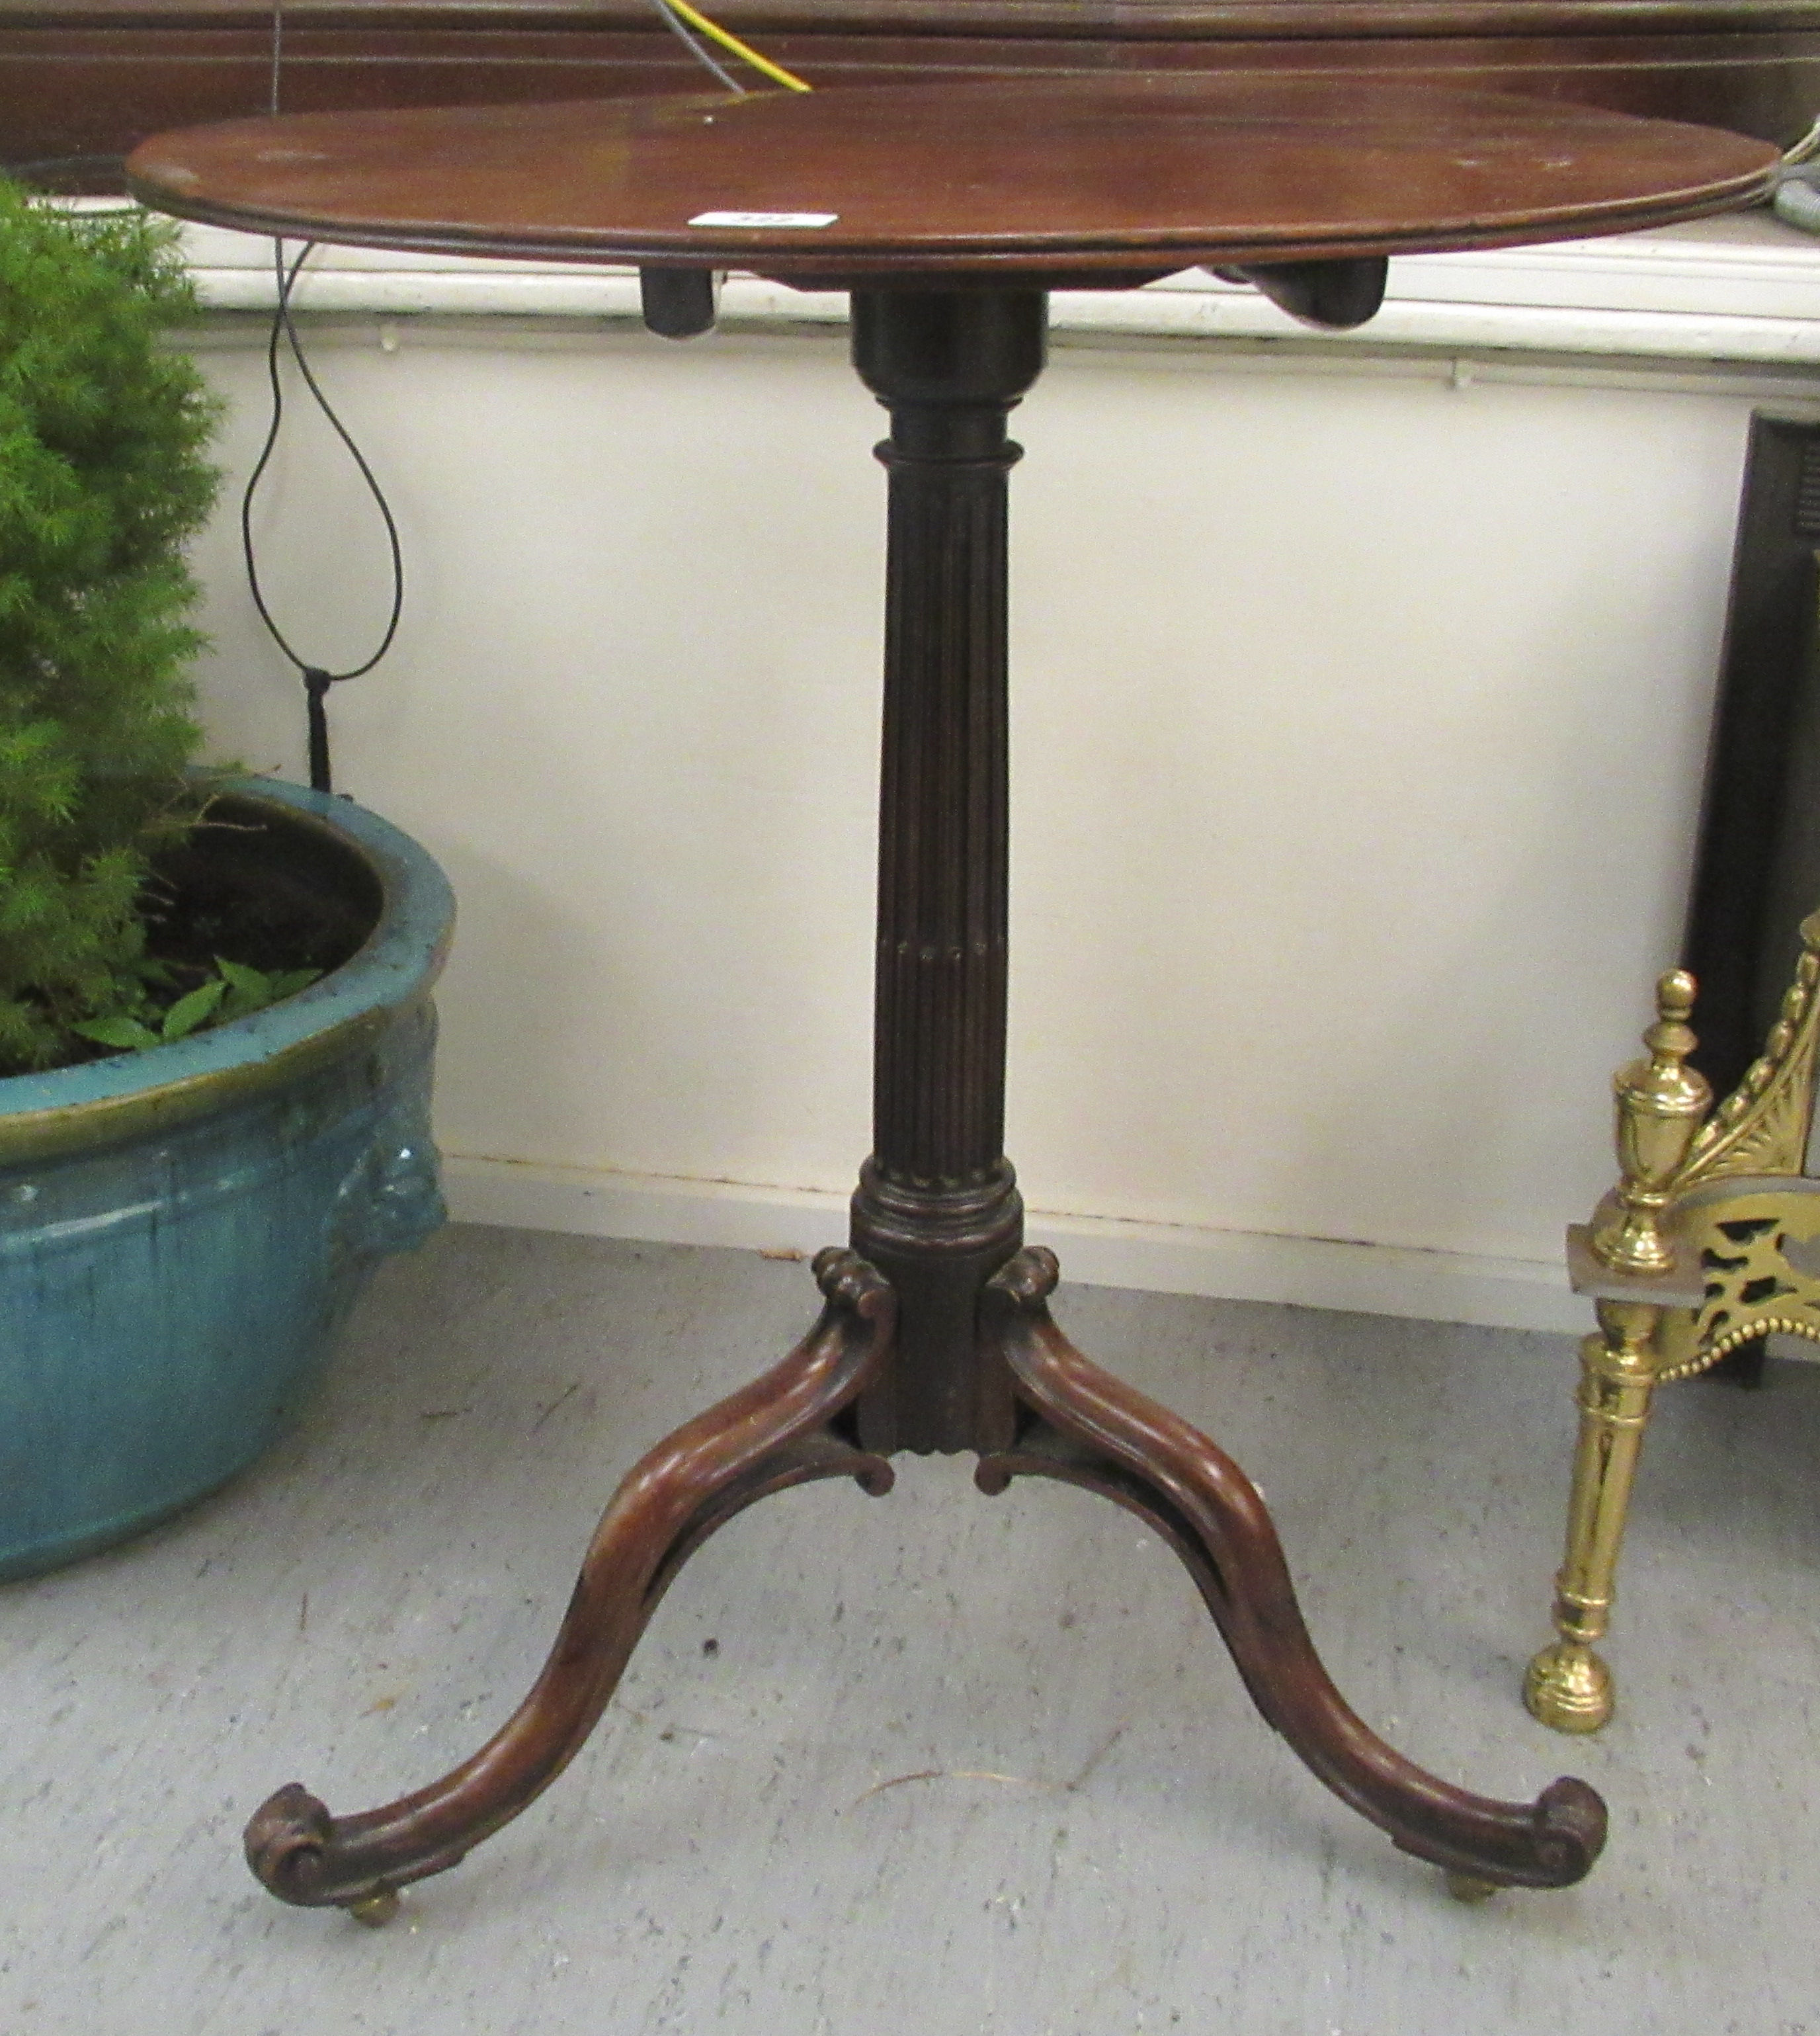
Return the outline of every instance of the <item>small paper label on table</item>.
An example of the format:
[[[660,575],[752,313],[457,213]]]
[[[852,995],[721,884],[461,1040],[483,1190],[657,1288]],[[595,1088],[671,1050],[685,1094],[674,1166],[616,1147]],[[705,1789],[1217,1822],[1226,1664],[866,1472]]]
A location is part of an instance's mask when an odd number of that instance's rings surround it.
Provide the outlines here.
[[[708,210],[692,217],[687,224],[693,228],[821,228],[837,222],[839,215],[832,213]]]

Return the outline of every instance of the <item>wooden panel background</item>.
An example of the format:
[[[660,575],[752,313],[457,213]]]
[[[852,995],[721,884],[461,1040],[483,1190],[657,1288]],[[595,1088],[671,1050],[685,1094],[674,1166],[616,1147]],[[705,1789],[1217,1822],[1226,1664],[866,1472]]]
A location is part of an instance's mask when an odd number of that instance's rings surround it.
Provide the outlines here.
[[[716,15],[820,85],[884,81],[912,74],[1046,71],[1098,66],[1396,73],[1711,123],[1787,143],[1804,130],[1820,105],[1820,0],[722,0]],[[62,164],[42,179],[70,187],[109,188],[110,161],[161,128],[266,111],[271,88],[271,8],[243,0],[67,0],[9,6],[0,26],[0,160],[10,166]],[[285,110],[490,102],[690,89],[703,75],[642,0],[582,6],[567,0],[483,0],[466,6],[407,0],[284,0],[283,98]]]

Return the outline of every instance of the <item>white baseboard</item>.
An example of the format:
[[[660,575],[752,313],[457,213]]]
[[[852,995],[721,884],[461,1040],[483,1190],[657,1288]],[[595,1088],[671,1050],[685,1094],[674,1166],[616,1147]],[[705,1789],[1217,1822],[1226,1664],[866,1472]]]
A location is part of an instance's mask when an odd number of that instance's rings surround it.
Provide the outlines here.
[[[1570,1292],[1562,1264],[1047,1212],[1031,1210],[1030,1239],[1057,1249],[1069,1280],[1148,1291],[1291,1304],[1502,1328],[1583,1333],[1592,1325],[1590,1306]],[[444,1161],[444,1188],[455,1220],[648,1241],[808,1254],[846,1236],[846,1195],[570,1168],[450,1155]]]

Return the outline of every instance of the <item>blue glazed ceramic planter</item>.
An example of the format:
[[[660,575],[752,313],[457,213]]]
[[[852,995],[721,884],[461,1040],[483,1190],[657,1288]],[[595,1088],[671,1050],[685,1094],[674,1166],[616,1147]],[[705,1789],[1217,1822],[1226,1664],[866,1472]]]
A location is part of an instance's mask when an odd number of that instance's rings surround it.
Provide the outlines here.
[[[418,1242],[443,1220],[428,1122],[435,1018],[429,997],[453,928],[453,898],[435,864],[398,831],[345,801],[269,781],[237,781],[217,812],[235,824],[235,852],[264,862],[295,895],[318,895],[366,935],[351,959],[300,994],[265,1012],[170,1045],[51,1073],[0,1080],[0,1578],[44,1570],[124,1538],[195,1500],[244,1467],[274,1438],[308,1390],[362,1282],[382,1255]]]

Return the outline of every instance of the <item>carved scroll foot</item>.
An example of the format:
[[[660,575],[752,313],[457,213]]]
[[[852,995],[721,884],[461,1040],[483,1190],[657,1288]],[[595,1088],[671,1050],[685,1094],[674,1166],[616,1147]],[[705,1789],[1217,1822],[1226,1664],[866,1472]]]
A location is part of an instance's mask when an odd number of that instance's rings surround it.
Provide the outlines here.
[[[400,1886],[448,1868],[524,1808],[567,1766],[597,1722],[663,1591],[690,1552],[733,1515],[766,1494],[816,1479],[851,1476],[875,1496],[891,1487],[889,1464],[853,1445],[834,1425],[887,1358],[895,1325],[895,1299],[880,1275],[850,1251],[828,1249],[814,1263],[826,1304],[816,1327],[778,1367],[660,1442],[630,1473],[608,1508],[590,1546],[552,1651],[537,1683],[511,1719],[480,1751],[438,1782],[377,1810],[339,1819],[298,1783],[278,1790],[254,1815],[246,1830],[247,1857],[256,1876],[277,1897],[298,1905],[345,1906],[365,1921],[383,1921]]]
[[[1347,1706],[1323,1668],[1304,1626],[1282,1552],[1261,1497],[1235,1465],[1189,1424],[1093,1367],[1055,1327],[1046,1304],[1057,1277],[1053,1254],[1033,1248],[1016,1256],[988,1286],[985,1337],[1009,1368],[1028,1416],[1012,1446],[982,1458],[978,1480],[985,1490],[1001,1491],[1014,1475],[1043,1474],[1097,1491],[1142,1518],[1175,1549],[1195,1579],[1257,1707],[1321,1780],[1407,1850],[1466,1880],[1500,1885],[1566,1887],[1583,1878],[1600,1853],[1607,1831],[1604,1804],[1590,1786],[1571,1778],[1555,1781],[1531,1804],[1471,1795],[1423,1771],[1374,1736]]]

